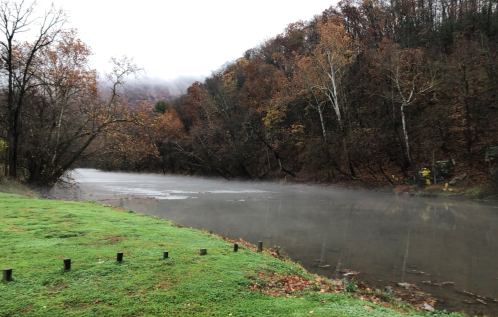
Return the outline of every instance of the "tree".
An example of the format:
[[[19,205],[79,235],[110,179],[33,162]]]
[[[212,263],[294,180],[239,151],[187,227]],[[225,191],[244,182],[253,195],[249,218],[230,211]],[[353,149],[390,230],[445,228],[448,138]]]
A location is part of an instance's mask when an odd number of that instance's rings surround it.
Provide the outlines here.
[[[1,47],[2,71],[7,77],[7,103],[4,118],[2,123],[7,131],[7,140],[9,148],[9,174],[13,179],[17,178],[19,139],[21,132],[20,123],[22,111],[25,104],[25,96],[36,87],[33,77],[36,70],[35,63],[37,57],[42,49],[53,42],[57,37],[66,21],[66,16],[65,12],[52,6],[42,17],[34,17],[36,1],[31,3],[3,1],[0,5],[0,32],[4,37],[0,42]],[[39,28],[33,41],[26,45],[21,45],[15,40],[18,34],[29,31],[32,26]]]
[[[150,106],[146,103],[141,103],[133,113],[129,121],[114,127],[106,136],[106,144],[105,149],[101,154],[98,164],[101,168],[140,171],[146,169],[150,171],[160,169],[165,173],[166,168],[161,156],[166,157],[169,153],[168,144],[183,137],[184,133],[184,129],[176,111],[171,110],[160,116],[157,116],[150,113]]]
[[[171,109],[171,105],[169,104],[164,100],[159,100],[155,105],[153,111],[156,113],[164,114],[170,110]]]
[[[343,109],[344,89],[344,83],[345,75],[357,54],[358,50],[357,44],[351,38],[340,21],[332,18],[325,22],[318,23],[317,28],[320,38],[320,42],[312,52],[310,60],[313,64],[308,66],[313,68],[317,75],[310,89],[321,91],[331,103],[341,130],[344,130],[344,121],[342,113],[347,111]]]
[[[19,133],[19,137],[22,141],[18,149],[19,155],[19,164],[26,180],[32,184],[45,185],[52,185],[78,160],[89,154],[87,150],[99,135],[109,132],[110,128],[119,123],[136,122],[141,120],[128,111],[125,101],[119,94],[119,90],[124,84],[126,77],[137,73],[140,69],[128,58],[112,59],[114,66],[109,76],[111,94],[105,95],[99,92],[98,72],[88,69],[88,58],[91,54],[90,49],[76,37],[76,31],[61,32],[58,40],[44,47],[33,62],[36,66],[31,78],[32,88],[25,95],[23,103],[24,110],[18,121],[23,128]]]
[[[379,49],[379,54],[377,57],[377,61],[394,84],[395,94],[386,97],[399,104],[401,117],[402,127],[405,145],[406,155],[414,175],[415,182],[420,185],[420,178],[410,150],[410,146],[409,133],[407,124],[406,111],[409,106],[413,104],[422,96],[433,89],[437,84],[437,73],[433,67],[428,63],[421,49],[401,49],[399,45],[385,39]]]
[[[61,165],[65,165],[66,161],[74,161],[73,153],[80,144],[80,140],[77,136],[86,127],[88,118],[92,116],[98,97],[98,76],[96,72],[88,69],[88,58],[91,54],[89,47],[76,38],[77,33],[74,29],[66,32],[61,32],[58,40],[44,47],[40,52],[35,60],[36,70],[33,74],[32,81],[33,88],[25,100],[24,108],[26,109],[20,120],[24,128],[20,135],[23,141],[19,149],[21,162],[21,166],[27,169],[29,173],[26,177],[32,182],[41,182],[48,179],[52,182],[60,173]]]
[[[349,155],[347,145],[345,140],[346,130],[343,114],[348,112],[345,108],[345,99],[344,80],[351,64],[358,52],[358,45],[349,35],[342,24],[341,21],[335,18],[331,18],[324,22],[319,22],[316,27],[320,40],[309,56],[299,56],[298,58],[296,74],[302,83],[304,96],[308,104],[318,112],[324,140],[327,144],[327,135],[323,113],[327,102],[330,102],[334,110],[341,134],[342,134],[343,146],[351,176],[355,178],[355,173]],[[325,96],[326,100],[322,100],[321,96]]]

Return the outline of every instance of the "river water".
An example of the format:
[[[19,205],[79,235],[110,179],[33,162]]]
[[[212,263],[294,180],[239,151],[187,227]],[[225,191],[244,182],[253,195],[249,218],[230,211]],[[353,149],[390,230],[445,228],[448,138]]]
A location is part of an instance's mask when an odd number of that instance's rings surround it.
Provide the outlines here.
[[[387,285],[395,286],[399,282],[413,283],[444,302],[436,304],[436,309],[498,316],[498,287],[498,203],[483,203],[392,195],[365,191],[342,190],[310,186],[254,182],[240,182],[192,177],[106,172],[89,169],[76,169],[71,175],[77,186],[66,188],[56,187],[51,194],[54,198],[82,200],[95,199],[110,204],[171,220],[189,227],[210,230],[219,235],[231,238],[241,238],[252,243],[262,240],[265,247],[281,246],[293,260],[300,263],[311,272],[332,277],[341,276],[338,269],[348,269],[362,272],[360,277],[374,281],[381,287]],[[485,297],[486,305],[477,302],[474,297],[462,294],[461,290]],[[423,281],[437,283],[450,281],[455,284],[439,287],[423,283]]]

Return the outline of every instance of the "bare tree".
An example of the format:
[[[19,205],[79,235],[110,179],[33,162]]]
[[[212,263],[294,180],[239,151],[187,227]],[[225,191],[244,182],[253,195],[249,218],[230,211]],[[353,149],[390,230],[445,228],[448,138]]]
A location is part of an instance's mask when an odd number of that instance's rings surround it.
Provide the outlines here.
[[[20,131],[20,118],[26,95],[36,84],[32,79],[36,70],[35,59],[42,49],[53,42],[61,31],[67,20],[65,12],[61,9],[57,9],[53,6],[41,16],[35,16],[36,2],[27,3],[26,1],[12,2],[7,0],[0,3],[0,31],[4,38],[0,42],[1,49],[2,71],[7,76],[6,91],[7,96],[6,109],[2,122],[7,133],[7,140],[9,147],[9,164],[8,173],[13,179],[17,178],[17,171]],[[36,31],[34,39],[31,43],[22,47],[16,40],[18,34],[27,32],[33,29]]]

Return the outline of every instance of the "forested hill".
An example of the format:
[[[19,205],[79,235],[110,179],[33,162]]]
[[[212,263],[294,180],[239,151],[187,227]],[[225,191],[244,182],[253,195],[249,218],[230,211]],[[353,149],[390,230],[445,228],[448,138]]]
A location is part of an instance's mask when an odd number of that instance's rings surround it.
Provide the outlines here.
[[[201,77],[181,77],[174,80],[165,80],[158,78],[153,78],[145,76],[141,76],[134,80],[126,82],[126,88],[123,94],[130,106],[134,108],[144,102],[152,105],[161,100],[170,101],[183,94],[191,84]],[[108,86],[106,90],[110,90]]]
[[[173,110],[169,114],[181,123],[181,133],[164,132],[156,144],[161,155],[156,157],[156,165],[170,172],[216,175],[228,178],[281,178],[321,180],[360,179],[369,182],[397,184],[411,180],[429,183],[434,181],[433,168],[435,164],[438,181],[464,172],[475,182],[491,181],[498,154],[498,3],[494,1],[459,1],[407,0],[386,2],[366,0],[362,2],[343,1],[309,21],[289,24],[285,31],[255,48],[247,50],[241,57],[215,72],[202,83],[197,82],[188,87],[188,92],[172,102]],[[132,169],[150,166],[150,157],[144,161],[121,161],[119,166]]]

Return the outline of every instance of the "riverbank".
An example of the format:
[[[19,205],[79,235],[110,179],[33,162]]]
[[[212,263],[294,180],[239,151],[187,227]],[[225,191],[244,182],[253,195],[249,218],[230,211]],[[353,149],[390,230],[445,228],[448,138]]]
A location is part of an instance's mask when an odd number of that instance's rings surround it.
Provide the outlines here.
[[[388,194],[412,196],[417,197],[446,198],[458,200],[496,201],[498,201],[498,185],[492,182],[479,182],[465,181],[455,186],[450,186],[447,182],[443,182],[422,187],[414,185],[407,185],[399,184],[387,185],[384,183],[372,183],[359,180],[344,180],[331,183],[326,181],[313,181],[303,180],[299,181],[287,180],[281,183],[311,186],[318,186],[326,188],[343,189],[361,191],[379,192]]]
[[[301,315],[346,316],[418,316],[424,314],[401,305],[381,301],[383,294],[372,294],[375,303],[358,300],[365,295],[343,292],[344,287],[308,273],[299,265],[278,259],[268,253],[257,253],[248,245],[242,243],[238,253],[234,253],[232,244],[208,233],[193,229],[179,228],[170,222],[89,202],[84,203],[28,199],[11,194],[0,194],[2,214],[0,248],[0,264],[2,268],[12,267],[14,281],[0,284],[0,316],[78,316],[89,315],[112,316],[135,315],[153,316],[158,315],[278,316]],[[63,258],[72,258],[71,271],[63,271]],[[124,251],[124,262],[116,263],[117,251]],[[207,248],[207,255],[199,256],[199,248]],[[169,251],[169,259],[163,259],[163,251]]]
[[[8,194],[24,196],[30,198],[39,198],[39,194],[28,186],[18,181],[7,180],[5,177],[0,177],[0,193],[4,194]]]

